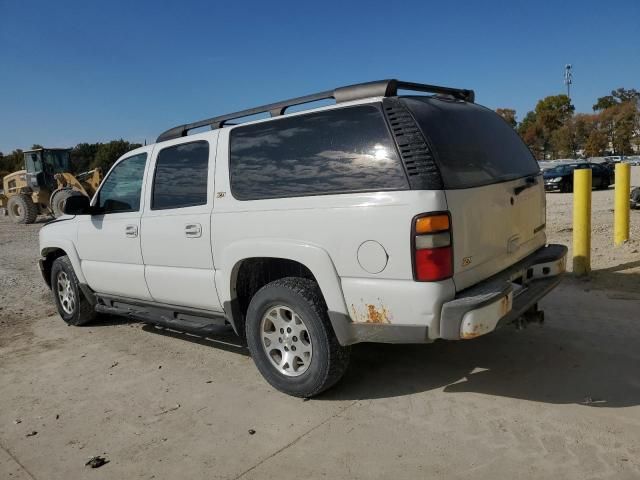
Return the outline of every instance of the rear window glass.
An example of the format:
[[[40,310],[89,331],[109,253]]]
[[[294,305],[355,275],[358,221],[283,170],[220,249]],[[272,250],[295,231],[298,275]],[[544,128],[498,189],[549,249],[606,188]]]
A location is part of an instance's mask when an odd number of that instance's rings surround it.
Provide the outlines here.
[[[230,173],[231,189],[235,199],[246,200],[371,191],[409,189],[406,175],[379,107],[368,105],[329,110],[234,128],[231,132],[230,145]]]
[[[405,97],[403,100],[413,115],[431,146],[440,169],[445,187],[450,189],[465,188],[490,184],[539,173],[539,165],[514,129],[495,113],[488,109],[471,103],[428,97]]]

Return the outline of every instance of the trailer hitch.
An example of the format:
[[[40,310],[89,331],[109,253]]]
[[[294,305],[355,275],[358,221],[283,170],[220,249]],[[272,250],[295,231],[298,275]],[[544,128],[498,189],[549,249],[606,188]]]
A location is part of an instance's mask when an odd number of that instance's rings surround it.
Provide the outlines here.
[[[543,326],[545,317],[544,315],[544,311],[538,309],[538,304],[536,303],[531,307],[521,316],[514,321],[515,325],[518,330],[524,329],[530,323],[536,323]]]

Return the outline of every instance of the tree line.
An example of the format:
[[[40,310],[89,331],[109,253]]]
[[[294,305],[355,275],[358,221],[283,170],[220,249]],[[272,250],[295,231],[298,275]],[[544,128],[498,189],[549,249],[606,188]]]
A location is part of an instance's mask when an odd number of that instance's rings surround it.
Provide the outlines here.
[[[72,148],[70,152],[70,172],[76,174],[81,173],[98,167],[102,168],[104,174],[109,169],[118,158],[127,152],[141,146],[141,144],[129,142],[121,139],[103,143],[81,143]],[[23,150],[17,149],[6,155],[0,152],[0,179],[5,175],[24,168],[24,161]],[[40,144],[34,144],[31,149],[42,148]]]
[[[515,128],[538,160],[561,158],[593,157],[609,155],[631,155],[640,152],[640,92],[635,89],[618,88],[609,95],[598,98],[592,108],[593,114],[575,113],[575,109],[567,95],[548,96],[538,101],[534,110],[527,112],[521,122],[517,123],[515,110],[501,107],[495,111]]]

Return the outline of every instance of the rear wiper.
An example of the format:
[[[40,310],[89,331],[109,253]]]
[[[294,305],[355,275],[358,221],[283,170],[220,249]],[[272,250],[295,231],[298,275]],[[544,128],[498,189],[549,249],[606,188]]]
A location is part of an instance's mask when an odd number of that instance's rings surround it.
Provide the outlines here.
[[[530,176],[525,179],[526,183],[523,185],[514,188],[514,193],[516,196],[518,195],[527,189],[537,185],[537,178],[534,176]]]

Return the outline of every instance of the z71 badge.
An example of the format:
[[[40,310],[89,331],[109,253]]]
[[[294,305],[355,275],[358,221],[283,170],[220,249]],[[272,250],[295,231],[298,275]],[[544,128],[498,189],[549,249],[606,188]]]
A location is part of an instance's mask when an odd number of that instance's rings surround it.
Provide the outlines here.
[[[472,257],[464,257],[462,260],[462,266],[465,267],[471,264],[472,262]]]

